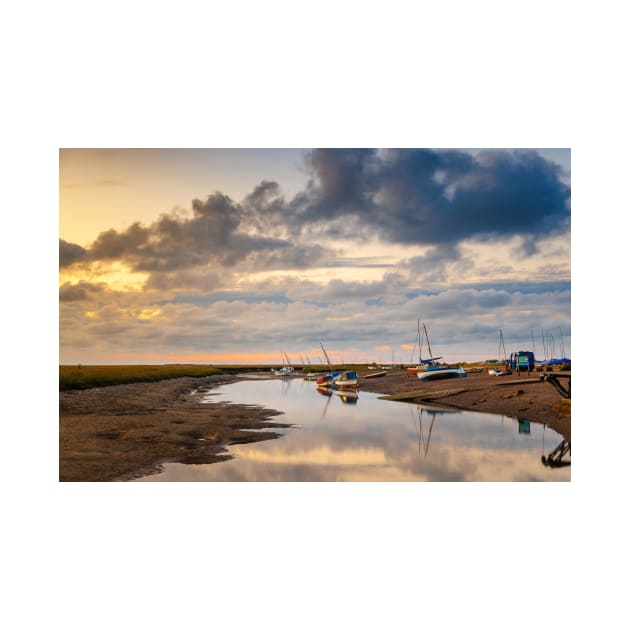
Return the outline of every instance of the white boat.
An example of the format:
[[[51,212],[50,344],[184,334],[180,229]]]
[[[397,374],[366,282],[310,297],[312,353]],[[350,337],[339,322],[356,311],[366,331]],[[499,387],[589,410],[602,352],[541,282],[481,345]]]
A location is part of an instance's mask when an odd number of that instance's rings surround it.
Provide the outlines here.
[[[420,372],[417,373],[417,377],[421,380],[425,381],[443,378],[466,377],[467,375],[466,371],[461,367],[441,366],[436,364],[436,365],[428,365],[426,371]]]
[[[285,366],[281,368],[272,368],[271,371],[275,376],[290,376],[294,374],[294,368],[290,366]]]
[[[369,379],[381,377],[386,375],[386,371],[381,371],[379,372],[375,372],[366,374],[361,378],[368,379]]]
[[[418,319],[418,330],[417,337],[419,352],[419,363],[415,366],[407,367],[407,371],[413,374],[425,371],[428,365],[433,364],[443,357],[432,357],[428,359],[422,359],[421,355],[422,351],[423,340],[426,335],[426,327],[423,322],[424,329],[421,336],[419,321]],[[427,335],[427,343],[429,347],[429,352],[431,352],[429,341]]]
[[[429,363],[424,371],[418,371],[416,374],[419,380],[425,381],[445,378],[464,377],[468,376],[463,367],[436,364],[432,354],[431,348],[425,324],[423,322],[424,332],[429,352],[431,358]]]
[[[333,386],[340,388],[358,388],[358,375],[356,371],[344,371],[338,376],[333,379]]]

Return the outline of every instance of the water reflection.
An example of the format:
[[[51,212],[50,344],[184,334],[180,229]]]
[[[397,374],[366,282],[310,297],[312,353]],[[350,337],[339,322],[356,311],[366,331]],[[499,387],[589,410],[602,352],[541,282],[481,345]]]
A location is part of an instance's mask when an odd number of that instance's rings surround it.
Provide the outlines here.
[[[439,414],[452,413],[458,413],[460,411],[433,407],[426,405],[410,405],[410,410],[418,438],[418,451],[420,455],[426,456],[428,452],[431,435],[436,418]],[[430,424],[428,428],[428,432],[426,436],[423,432],[423,416],[430,417]]]
[[[543,454],[541,457],[541,461],[543,465],[553,468],[567,467],[571,465],[571,443],[567,439],[563,439],[549,454],[545,455],[544,440],[545,431],[543,428]]]
[[[235,383],[216,390],[209,400],[229,400],[244,404],[256,404],[284,412],[278,419],[294,424],[295,428],[284,430],[280,439],[229,447],[235,459],[218,464],[204,465],[167,464],[163,472],[143,480],[222,481],[570,481],[570,469],[566,467],[542,466],[540,452],[544,426],[532,423],[528,434],[519,433],[518,421],[498,416],[380,400],[376,394],[347,392],[319,391],[313,383],[298,380],[274,381],[257,380]],[[547,428],[547,438],[562,440],[561,436]]]

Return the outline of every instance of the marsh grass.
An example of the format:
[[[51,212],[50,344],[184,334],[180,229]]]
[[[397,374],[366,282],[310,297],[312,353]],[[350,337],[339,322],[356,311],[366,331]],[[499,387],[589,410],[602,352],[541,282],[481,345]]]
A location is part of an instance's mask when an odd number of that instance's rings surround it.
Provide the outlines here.
[[[187,377],[199,377],[220,374],[221,370],[215,367],[199,365],[159,365],[75,366],[61,365],[59,375],[59,387],[60,391],[76,389],[83,389],[138,382],[153,382],[172,378]]]

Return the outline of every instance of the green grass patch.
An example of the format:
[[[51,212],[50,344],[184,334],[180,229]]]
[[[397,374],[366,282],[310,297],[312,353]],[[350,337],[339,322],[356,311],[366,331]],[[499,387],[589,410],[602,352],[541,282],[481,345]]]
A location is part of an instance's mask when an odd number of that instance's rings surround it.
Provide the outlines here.
[[[83,389],[138,382],[153,382],[167,379],[183,377],[202,377],[221,373],[220,369],[212,366],[194,365],[138,365],[100,366],[73,366],[61,365],[59,375],[59,385],[60,391],[79,389]]]

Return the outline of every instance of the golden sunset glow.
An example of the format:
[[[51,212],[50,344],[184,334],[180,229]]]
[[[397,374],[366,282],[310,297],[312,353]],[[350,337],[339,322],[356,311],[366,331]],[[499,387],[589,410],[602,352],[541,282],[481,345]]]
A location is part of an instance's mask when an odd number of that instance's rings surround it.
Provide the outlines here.
[[[147,361],[248,363],[277,362],[283,353],[322,362],[321,343],[331,355],[346,362],[384,360],[380,353],[413,352],[418,320],[429,320],[434,349],[451,360],[494,355],[499,328],[515,343],[531,338],[532,330],[557,329],[555,336],[570,340],[570,244],[567,214],[569,151],[552,153],[555,161],[534,150],[344,150],[62,149],[60,153],[60,349],[62,362]],[[540,221],[524,211],[505,221],[506,193],[513,206],[535,204]],[[484,185],[485,202],[471,215],[477,182],[494,181],[495,190]],[[437,185],[443,193],[428,204],[424,198],[434,196]],[[500,178],[508,178],[510,191],[508,195]],[[527,181],[531,192],[521,191],[521,181]],[[542,219],[551,227],[541,232]]]

